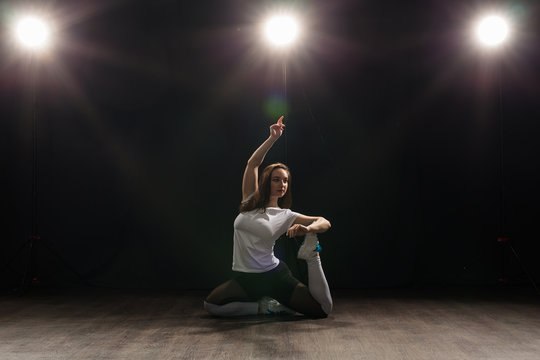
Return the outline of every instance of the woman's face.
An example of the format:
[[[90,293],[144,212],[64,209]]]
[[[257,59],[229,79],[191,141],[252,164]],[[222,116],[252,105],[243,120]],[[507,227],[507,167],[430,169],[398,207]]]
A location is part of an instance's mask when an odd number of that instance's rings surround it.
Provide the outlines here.
[[[280,198],[284,196],[287,191],[288,187],[288,172],[281,168],[277,168],[272,171],[270,181],[270,196]]]

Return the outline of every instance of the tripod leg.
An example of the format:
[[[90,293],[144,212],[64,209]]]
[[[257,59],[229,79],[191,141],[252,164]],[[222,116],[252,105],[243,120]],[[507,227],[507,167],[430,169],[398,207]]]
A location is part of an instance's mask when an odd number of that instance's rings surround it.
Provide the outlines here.
[[[33,253],[34,238],[30,238],[29,242],[29,255],[27,258],[27,262],[20,286],[18,290],[19,295],[23,295],[28,289],[30,285],[29,277],[33,276],[32,275]]]
[[[46,243],[45,241],[41,240],[41,244],[52,254],[68,269],[79,278],[83,284],[87,284],[87,282],[85,278],[74,268],[56,251],[54,250],[52,246]]]
[[[522,269],[527,276],[529,280],[532,284],[538,294],[540,295],[540,290],[536,284],[535,280],[534,279],[525,266],[521,260],[521,259],[514,248],[510,242],[508,244],[514,255],[516,259],[520,265]]]
[[[2,271],[3,272],[7,271],[7,270],[11,265],[18,257],[23,250],[32,242],[32,239],[29,239],[19,247],[19,248],[12,257],[7,263]]]

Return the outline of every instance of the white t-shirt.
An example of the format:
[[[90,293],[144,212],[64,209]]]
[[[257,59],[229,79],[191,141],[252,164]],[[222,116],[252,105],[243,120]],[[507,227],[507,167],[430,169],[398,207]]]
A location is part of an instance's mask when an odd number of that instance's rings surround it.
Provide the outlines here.
[[[299,214],[288,209],[283,209],[276,207],[268,207],[264,213],[261,209],[240,213],[235,220],[234,225],[234,237],[233,260],[232,270],[236,271],[252,273],[259,273],[271,270],[278,266],[279,260],[274,255],[274,246],[276,241],[293,223]]]

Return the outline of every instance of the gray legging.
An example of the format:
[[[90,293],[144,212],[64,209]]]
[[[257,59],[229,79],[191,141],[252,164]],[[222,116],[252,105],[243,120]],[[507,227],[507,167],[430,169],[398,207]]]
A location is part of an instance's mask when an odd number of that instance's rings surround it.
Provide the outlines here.
[[[214,289],[207,298],[205,302],[205,308],[212,314],[219,316],[232,316],[257,314],[259,310],[257,300],[264,296],[274,297],[284,305],[298,312],[311,317],[326,317],[332,310],[333,305],[328,284],[326,280],[319,255],[307,260],[308,276],[308,288],[303,284],[293,277],[284,263],[273,271],[261,274],[250,274],[246,276],[239,276],[235,279],[230,280]]]

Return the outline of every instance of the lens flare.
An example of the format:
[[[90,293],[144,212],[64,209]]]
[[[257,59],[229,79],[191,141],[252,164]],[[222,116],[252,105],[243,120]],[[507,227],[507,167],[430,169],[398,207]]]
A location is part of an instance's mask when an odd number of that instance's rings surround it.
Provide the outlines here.
[[[288,106],[287,101],[282,95],[274,95],[276,94],[270,96],[265,100],[264,105],[264,111],[267,116],[271,119],[275,119],[284,114],[287,114],[288,110]]]

